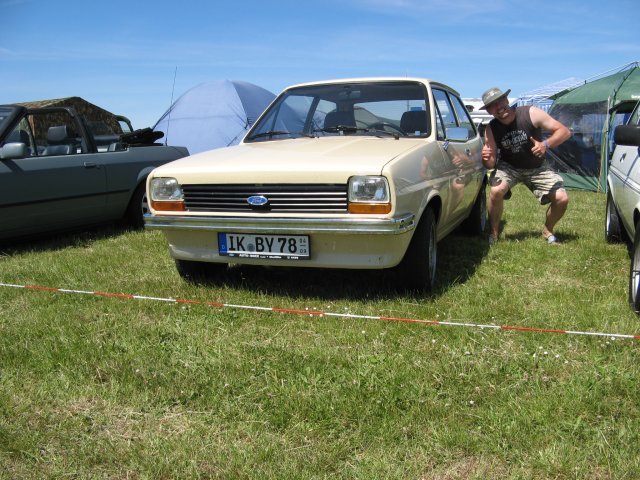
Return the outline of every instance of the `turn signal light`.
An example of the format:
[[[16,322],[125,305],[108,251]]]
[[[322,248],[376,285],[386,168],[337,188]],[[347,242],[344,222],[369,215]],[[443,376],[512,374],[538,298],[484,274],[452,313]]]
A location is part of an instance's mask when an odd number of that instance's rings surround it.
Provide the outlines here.
[[[391,212],[391,203],[350,203],[348,206],[348,212],[354,214],[387,214]]]
[[[151,201],[150,204],[153,209],[157,211],[187,211],[185,206],[184,201]]]

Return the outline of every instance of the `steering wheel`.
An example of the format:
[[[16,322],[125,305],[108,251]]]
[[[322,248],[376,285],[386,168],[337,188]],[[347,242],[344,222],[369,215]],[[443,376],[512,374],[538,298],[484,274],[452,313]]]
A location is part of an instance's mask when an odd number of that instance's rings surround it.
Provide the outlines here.
[[[384,127],[389,127],[404,136],[408,135],[406,132],[396,125],[392,123],[388,122],[380,121],[382,122],[376,122],[370,125],[368,125],[368,128],[374,129],[383,130],[386,128]]]

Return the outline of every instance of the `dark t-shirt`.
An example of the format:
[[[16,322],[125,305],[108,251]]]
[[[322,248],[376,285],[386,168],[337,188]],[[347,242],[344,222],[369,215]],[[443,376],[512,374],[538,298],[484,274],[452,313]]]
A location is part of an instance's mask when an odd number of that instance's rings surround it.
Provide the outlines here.
[[[530,106],[516,107],[516,115],[514,121],[508,125],[503,124],[496,119],[491,120],[490,125],[496,145],[500,155],[500,161],[505,161],[515,168],[522,169],[530,169],[539,168],[544,163],[544,158],[536,157],[531,151],[533,145],[530,140],[530,136],[538,141],[542,141],[541,133],[541,129],[532,124],[530,116]]]

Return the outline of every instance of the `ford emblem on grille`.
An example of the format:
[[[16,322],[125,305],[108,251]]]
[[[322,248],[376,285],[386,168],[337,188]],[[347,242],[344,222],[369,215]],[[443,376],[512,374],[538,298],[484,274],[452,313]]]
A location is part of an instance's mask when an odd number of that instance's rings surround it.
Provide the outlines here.
[[[262,206],[266,205],[269,201],[265,196],[259,195],[255,195],[247,198],[247,201],[250,205],[255,206]]]

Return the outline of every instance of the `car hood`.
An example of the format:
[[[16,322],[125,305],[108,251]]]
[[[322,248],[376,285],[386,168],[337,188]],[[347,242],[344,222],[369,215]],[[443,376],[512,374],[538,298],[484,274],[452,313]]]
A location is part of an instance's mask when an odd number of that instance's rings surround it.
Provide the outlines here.
[[[351,175],[358,174],[376,175],[381,173],[385,165],[400,155],[426,144],[426,139],[412,139],[402,138],[398,140],[392,137],[372,137],[355,136],[347,137],[304,138],[250,143],[199,153],[164,165],[154,171],[154,177],[176,177],[180,183],[251,183],[308,182],[326,183],[345,182]]]

